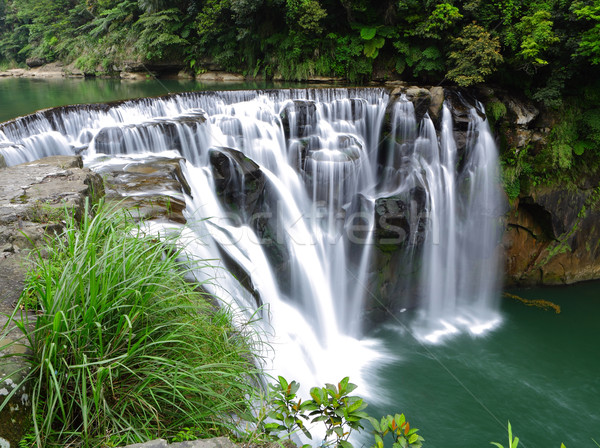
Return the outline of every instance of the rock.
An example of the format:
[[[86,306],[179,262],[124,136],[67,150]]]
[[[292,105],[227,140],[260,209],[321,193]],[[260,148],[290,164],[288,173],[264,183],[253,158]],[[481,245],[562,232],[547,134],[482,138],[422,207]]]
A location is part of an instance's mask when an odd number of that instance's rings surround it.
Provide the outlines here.
[[[1,153],[0,155],[0,169],[8,167],[7,166],[7,165],[5,161],[4,157]]]
[[[316,76],[310,76],[305,80],[309,82],[309,83],[326,84],[332,84],[340,82],[343,82],[343,78],[334,77]]]
[[[116,163],[117,159],[113,159],[111,164],[92,167],[105,178],[106,200],[129,210],[135,219],[156,220],[163,220],[186,224],[186,219],[183,213],[186,206],[184,194],[191,195],[191,190],[186,180],[181,167],[183,159],[176,159],[161,157],[148,157],[142,160],[131,159],[125,156],[120,163]]]
[[[177,75],[178,80],[179,79],[183,79],[188,80],[194,79],[194,75],[193,75],[189,72],[186,70],[180,70]]]
[[[72,63],[63,68],[63,72],[64,70],[64,75],[68,77],[84,77],[85,73],[80,69],[76,67],[75,63]]]
[[[143,72],[138,72],[123,71],[119,72],[119,74],[120,79],[138,81],[145,80],[148,78],[148,74]]]
[[[375,243],[384,250],[397,250],[389,246],[412,245],[421,245],[424,241],[427,222],[427,196],[423,187],[418,186],[397,195],[375,199]]]
[[[160,439],[143,443],[128,445],[122,448],[235,448],[238,446],[225,437],[217,437],[219,438],[202,439],[191,441],[178,442],[169,444],[163,439]]]
[[[280,113],[280,116],[286,138],[302,138],[307,137],[313,134],[316,128],[316,105],[314,101],[306,100],[293,100],[287,104]]]
[[[196,80],[203,82],[244,82],[245,78],[243,75],[219,71],[207,71],[207,72],[200,74],[196,76]]]
[[[535,107],[531,101],[518,100],[513,97],[509,97],[504,100],[510,114],[511,112],[514,116],[513,122],[520,126],[527,126],[535,120],[539,113],[538,109]]]
[[[48,62],[45,58],[31,57],[26,59],[26,65],[31,68],[39,67],[42,66]]]
[[[103,194],[102,180],[99,175],[82,166],[81,156],[55,156],[24,164],[2,169],[0,180],[0,246],[3,250],[0,256],[0,327],[4,328],[7,314],[11,313],[24,287],[25,273],[30,262],[26,252],[48,235],[60,230],[65,211],[80,217],[84,212],[85,199],[98,197]],[[14,328],[0,342],[1,355],[6,356],[0,363],[0,399],[9,394],[24,377],[23,363],[15,355],[27,349],[20,339],[22,335]],[[23,386],[10,400],[8,405],[0,414],[0,442],[3,438],[15,447],[28,427],[27,421],[31,414],[27,388]]]
[[[234,149],[223,147],[210,149],[210,162],[213,172],[215,187],[223,205],[235,212],[241,212],[241,218],[247,222],[252,220],[253,214],[257,212],[257,204],[263,193],[265,186],[265,177],[259,166],[241,152]]]
[[[53,62],[47,64],[32,68],[28,71],[23,74],[23,76],[31,77],[44,78],[60,78],[65,76],[63,64],[59,62]]]
[[[568,284],[580,281],[600,278],[600,194],[591,189],[570,190],[546,187],[542,188],[538,187],[525,197],[518,200],[507,217],[503,244],[505,251],[506,266],[505,268],[507,285],[522,284],[543,284],[547,285]]]
[[[436,86],[429,89],[431,96],[431,100],[428,112],[431,118],[436,122],[441,118],[442,108],[444,100],[444,92],[443,88],[439,86]]]
[[[432,96],[430,91],[424,88],[412,86],[412,87],[407,88],[405,93],[407,97],[407,99],[413,103],[415,109],[415,113],[418,123],[423,118],[428,111],[430,107]]]

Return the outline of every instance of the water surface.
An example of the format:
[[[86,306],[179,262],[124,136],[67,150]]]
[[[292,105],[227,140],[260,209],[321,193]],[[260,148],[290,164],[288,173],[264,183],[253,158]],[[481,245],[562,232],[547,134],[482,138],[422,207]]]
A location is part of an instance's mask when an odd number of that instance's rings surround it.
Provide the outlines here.
[[[391,362],[384,366],[372,366],[371,377],[379,389],[381,397],[386,397],[385,403],[370,405],[372,416],[403,411],[413,426],[420,428],[429,448],[470,448],[491,446],[489,441],[497,441],[507,447],[506,422],[510,420],[515,434],[522,440],[518,447],[559,448],[562,441],[569,448],[595,447],[592,437],[600,443],[600,324],[600,282],[587,282],[569,287],[538,288],[510,291],[524,298],[549,300],[561,306],[561,314],[529,306],[508,297],[502,300],[503,325],[497,330],[479,338],[461,335],[441,345],[422,345],[413,338],[406,327],[394,323],[375,332],[374,336],[382,340],[392,356]]]
[[[279,87],[301,87],[301,84],[278,84],[271,82],[219,83],[204,83],[188,80],[159,80],[152,78],[143,81],[93,78],[68,78],[46,79],[24,78],[0,78],[0,122],[32,113],[38,110],[53,107],[66,105],[105,102],[144,97],[157,96],[186,91],[217,90],[260,89]]]

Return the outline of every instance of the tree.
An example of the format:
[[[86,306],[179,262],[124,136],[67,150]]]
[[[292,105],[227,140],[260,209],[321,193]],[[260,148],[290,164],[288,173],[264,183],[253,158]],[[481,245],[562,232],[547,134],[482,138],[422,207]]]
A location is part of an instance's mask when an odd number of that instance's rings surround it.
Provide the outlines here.
[[[453,39],[452,46],[453,50],[449,55],[449,64],[452,68],[447,74],[447,78],[456,82],[459,86],[466,87],[478,83],[483,82],[487,76],[493,73],[498,65],[503,62],[503,58],[500,52],[500,43],[498,38],[493,36],[482,27],[474,23],[464,27],[459,37]]]

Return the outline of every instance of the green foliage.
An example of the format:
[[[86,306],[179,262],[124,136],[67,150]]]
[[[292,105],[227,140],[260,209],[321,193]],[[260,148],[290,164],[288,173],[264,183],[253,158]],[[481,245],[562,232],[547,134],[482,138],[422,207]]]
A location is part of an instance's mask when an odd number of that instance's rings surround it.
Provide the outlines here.
[[[361,37],[365,41],[363,50],[365,57],[375,59],[378,55],[380,49],[384,46],[385,42],[385,38],[382,36],[377,34],[378,29],[375,27],[366,27],[361,29],[360,33]]]
[[[257,424],[259,431],[265,434],[272,440],[278,440],[279,435],[289,437],[300,429],[309,440],[313,437],[306,426],[308,421],[313,424],[322,423],[325,428],[325,437],[319,446],[332,446],[344,448],[352,448],[352,444],[348,440],[352,432],[364,429],[362,421],[370,417],[363,411],[367,405],[361,397],[349,395],[357,388],[354,384],[350,383],[348,377],[341,380],[337,385],[327,384],[323,387],[314,387],[310,389],[311,400],[303,401],[296,396],[301,385],[295,381],[289,382],[280,375],[277,382],[269,386],[270,391],[269,400],[258,416],[251,419]]]
[[[432,45],[425,48],[411,45],[407,40],[394,41],[394,47],[398,52],[398,57],[396,60],[395,68],[398,73],[403,73],[408,67],[412,73],[418,76],[422,73],[433,73],[443,71],[444,65],[442,55],[437,47]]]
[[[375,443],[371,448],[384,448],[384,441],[387,434],[390,434],[393,441],[393,448],[421,448],[424,438],[417,434],[418,429],[409,427],[411,426],[403,414],[395,414],[394,416],[388,415],[378,420],[371,417],[367,418],[375,430],[373,431]]]
[[[321,33],[323,29],[320,23],[323,19],[327,17],[327,12],[321,6],[318,0],[286,0],[287,10],[287,20],[292,28],[296,25],[302,32],[309,33]]]
[[[486,116],[491,119],[495,122],[506,115],[507,111],[506,105],[500,101],[494,100],[486,104]]]
[[[277,382],[269,385],[270,391],[269,411],[267,415],[273,422],[263,424],[262,429],[266,434],[276,434],[283,432],[290,437],[295,431],[300,430],[310,439],[312,438],[303,421],[310,419],[305,413],[310,406],[310,401],[304,401],[296,399],[300,384],[295,381],[288,383],[283,377],[279,376]]]
[[[516,26],[516,29],[522,36],[520,51],[516,54],[525,61],[536,66],[547,65],[548,61],[540,57],[554,44],[559,42],[559,38],[555,35],[552,29],[553,25],[550,11],[538,10],[531,16],[524,16]]]
[[[561,112],[561,120],[553,129],[551,133],[548,145],[555,167],[562,169],[567,169],[571,167],[573,160],[573,148],[578,139],[577,124],[575,109],[571,107],[566,107]]]
[[[310,390],[312,401],[308,408],[313,410],[308,414],[312,417],[311,423],[323,422],[326,429],[325,443],[330,436],[335,436],[335,446],[345,448],[353,446],[347,441],[353,429],[354,430],[363,430],[361,420],[367,418],[367,414],[362,411],[367,406],[360,397],[348,395],[355,390],[357,386],[349,382],[349,378],[347,377],[339,382],[337,386],[332,384],[328,384],[323,388],[319,388],[315,387]]]
[[[448,72],[447,77],[456,82],[459,86],[466,87],[474,84],[483,82],[487,76],[493,73],[496,68],[503,60],[500,50],[500,44],[497,37],[492,37],[490,33],[480,26],[475,24],[470,24],[465,27],[459,36],[453,40],[452,46],[453,50],[449,55],[451,62],[452,69]]]
[[[177,49],[190,43],[180,35],[189,36],[190,28],[183,28],[183,23],[179,17],[180,11],[176,8],[170,9],[152,13],[144,13],[135,24],[136,30],[139,30],[139,38],[137,43],[137,47],[147,60],[159,60],[168,55],[175,53]]]
[[[38,257],[35,270],[29,277],[28,296],[36,296],[39,306],[35,321],[29,321],[27,314],[14,313],[10,322],[22,331],[32,352],[20,355],[28,365],[24,381],[30,383],[33,427],[36,446],[117,446],[162,437],[174,437],[184,428],[201,428],[203,432],[224,432],[232,424],[229,415],[246,411],[250,406],[256,372],[251,362],[252,356],[248,337],[233,329],[229,313],[223,309],[214,309],[184,277],[188,269],[171,239],[148,235],[123,212],[114,212],[101,206],[94,217],[86,212],[80,225],[69,217],[64,232],[47,245],[48,258]]]
[[[586,56],[593,65],[600,63],[600,5],[597,1],[589,2],[578,1],[573,3],[571,9],[578,18],[591,24],[591,27],[581,33],[578,51],[579,55]]]
[[[443,37],[444,33],[460,19],[463,17],[458,8],[448,3],[441,3],[436,6],[427,19],[422,25],[422,28],[418,31],[422,36],[440,39]]]

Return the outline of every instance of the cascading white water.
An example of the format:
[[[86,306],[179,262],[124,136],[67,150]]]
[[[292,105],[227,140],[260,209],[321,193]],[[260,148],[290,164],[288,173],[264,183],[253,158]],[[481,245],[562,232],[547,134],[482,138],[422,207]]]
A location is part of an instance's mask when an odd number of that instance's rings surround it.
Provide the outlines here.
[[[161,99],[136,100],[112,106],[70,107],[63,114],[44,111],[0,126],[0,150],[9,166],[51,154],[69,154],[84,150],[86,164],[95,169],[115,157],[123,158],[173,150],[186,159],[185,173],[193,193],[186,199],[189,225],[181,239],[192,254],[207,261],[227,259],[247,275],[261,302],[262,328],[274,350],[272,373],[298,380],[306,387],[335,381],[347,375],[360,384],[360,369],[384,354],[361,336],[364,298],[377,299],[375,292],[368,290],[369,266],[377,255],[373,241],[377,223],[373,214],[378,198],[404,194],[410,243],[397,250],[410,251],[413,262],[423,266],[418,280],[423,312],[414,327],[432,340],[437,340],[440,321],[445,329],[467,320],[469,325],[494,321],[493,305],[497,276],[496,254],[497,172],[496,150],[486,123],[473,110],[467,147],[460,162],[452,132],[452,117],[445,107],[439,135],[427,114],[418,125],[412,104],[403,97],[393,104],[389,145],[379,145],[389,97],[383,89],[324,89],[262,92],[223,92],[176,95]],[[199,279],[216,279],[212,287],[214,294],[252,316],[256,309],[256,296],[236,280],[220,260],[198,272]],[[217,160],[223,160],[229,184],[217,187]],[[219,188],[233,189],[231,204]],[[357,232],[355,217],[363,218]]]

